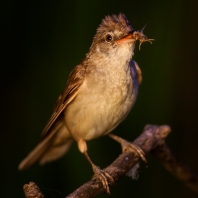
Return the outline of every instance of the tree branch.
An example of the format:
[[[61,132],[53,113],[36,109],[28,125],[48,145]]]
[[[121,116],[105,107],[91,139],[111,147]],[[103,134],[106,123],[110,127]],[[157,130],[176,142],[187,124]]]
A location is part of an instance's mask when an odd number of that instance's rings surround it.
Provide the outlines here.
[[[143,132],[133,143],[140,147],[145,153],[145,154],[156,148],[157,145],[160,145],[164,143],[164,139],[170,132],[170,127],[166,126],[158,126],[160,127],[148,125],[144,128]],[[134,149],[134,152],[125,152],[120,155],[113,163],[106,168],[104,170],[109,173],[114,180],[114,184],[109,182],[109,186],[116,184],[119,179],[124,175],[136,164],[141,160],[139,155]],[[75,191],[68,196],[66,197],[69,198],[74,198],[79,197],[88,198],[97,196],[99,194],[103,193],[104,191],[102,184],[100,180],[96,178],[92,179],[88,182],[84,184]]]
[[[184,182],[192,190],[198,194],[198,176],[194,173],[185,165],[178,160],[173,154],[163,140],[167,137],[171,130],[169,126],[165,125],[163,126],[147,125],[144,129],[143,133],[136,139],[133,143],[140,147],[146,154],[150,152],[156,156],[162,163],[166,169],[170,172],[176,177]],[[120,155],[113,163],[103,170],[109,173],[114,180],[114,182],[108,181],[110,186],[112,186],[136,164],[141,160],[139,155],[134,149],[134,152],[125,152]],[[95,177],[88,182],[84,184],[68,196],[65,198],[87,198],[94,197],[104,192],[103,186],[100,180]],[[36,198],[36,196],[34,197],[32,196],[31,198]]]
[[[24,192],[25,196],[25,198],[44,198],[44,197],[38,186],[33,182],[28,183],[30,184],[25,184],[23,187]]]
[[[170,149],[166,144],[162,144],[164,145],[157,146],[152,152],[167,170],[180,180],[193,191],[197,194],[198,194],[198,174],[187,165],[179,160],[173,153]]]

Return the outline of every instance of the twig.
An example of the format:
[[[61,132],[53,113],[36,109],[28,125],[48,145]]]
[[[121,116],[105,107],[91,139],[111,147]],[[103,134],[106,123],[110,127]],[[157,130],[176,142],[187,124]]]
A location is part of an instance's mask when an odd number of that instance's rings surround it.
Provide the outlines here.
[[[150,152],[154,154],[162,163],[165,167],[170,172],[179,179],[181,180],[195,192],[198,193],[198,179],[197,175],[193,173],[190,169],[179,161],[173,154],[163,140],[167,137],[171,130],[169,126],[165,125],[163,126],[147,125],[144,129],[143,133],[136,139],[133,143],[140,147],[146,154]],[[109,173],[114,180],[114,182],[109,181],[109,186],[113,185],[135,165],[141,160],[139,155],[134,149],[134,152],[125,152],[120,155],[113,163],[103,170]],[[100,194],[104,191],[101,181],[97,178],[93,178],[88,182],[84,184],[68,196],[65,198],[89,198],[94,197]],[[37,197],[30,197],[35,198]]]
[[[25,194],[25,198],[44,198],[44,197],[39,188],[34,182],[30,182],[29,184],[25,184],[23,187],[23,189]]]
[[[154,154],[167,170],[172,173],[175,177],[184,182],[184,184],[197,194],[198,194],[198,177],[197,173],[188,166],[182,162],[177,158],[166,144],[164,144],[158,147],[151,153]]]
[[[147,125],[144,129],[143,133],[132,143],[134,143],[140,147],[145,153],[147,153],[153,149],[155,149],[157,145],[160,145],[164,143],[164,140],[170,132],[170,127],[165,125],[166,126],[159,126]],[[104,170],[110,174],[113,178],[114,179],[114,183],[109,183],[109,186],[112,186],[136,164],[141,160],[139,154],[135,152],[135,149],[133,153],[123,152],[113,163],[106,168]],[[87,198],[94,197],[100,194],[105,191],[104,190],[102,184],[99,179],[95,178],[84,184],[68,196],[66,197],[69,198],[75,198],[80,197]]]

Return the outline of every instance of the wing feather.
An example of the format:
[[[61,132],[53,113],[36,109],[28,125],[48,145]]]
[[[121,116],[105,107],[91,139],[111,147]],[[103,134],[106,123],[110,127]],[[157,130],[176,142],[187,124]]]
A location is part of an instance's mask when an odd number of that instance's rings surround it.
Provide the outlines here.
[[[84,81],[85,73],[86,68],[85,67],[83,63],[82,61],[82,63],[76,66],[70,74],[68,80],[67,84],[63,92],[59,97],[55,105],[54,111],[48,122],[41,135],[41,140],[42,140],[47,136],[49,135],[50,131],[51,128],[57,119],[64,110],[75,98],[77,94],[80,87]]]

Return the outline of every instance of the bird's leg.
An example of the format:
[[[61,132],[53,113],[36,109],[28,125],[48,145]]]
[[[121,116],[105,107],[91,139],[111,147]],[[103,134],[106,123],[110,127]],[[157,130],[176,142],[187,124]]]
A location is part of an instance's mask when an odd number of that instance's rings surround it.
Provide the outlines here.
[[[122,152],[128,151],[130,152],[134,152],[134,150],[138,153],[141,159],[146,163],[147,163],[147,160],[146,160],[144,151],[137,145],[133,143],[127,141],[122,138],[117,136],[113,134],[109,134],[109,138],[110,137],[121,144],[122,148]]]
[[[85,152],[83,153],[86,158],[91,165],[94,173],[94,176],[93,177],[99,178],[103,185],[103,187],[108,194],[110,194],[109,183],[108,185],[108,181],[109,179],[112,184],[114,181],[110,174],[109,173],[105,171],[100,169],[100,167],[96,166],[92,161],[89,156],[87,152]]]
[[[100,178],[98,179],[102,182],[103,186],[103,187],[108,194],[110,194],[109,183],[108,185],[108,180],[109,180],[111,184],[112,182],[113,184],[114,180],[109,173],[105,171],[100,169],[100,167],[96,166],[92,161],[87,152],[87,146],[85,141],[81,139],[82,140],[78,141],[79,150],[83,153],[86,158],[91,165],[94,173],[94,176],[92,177]]]

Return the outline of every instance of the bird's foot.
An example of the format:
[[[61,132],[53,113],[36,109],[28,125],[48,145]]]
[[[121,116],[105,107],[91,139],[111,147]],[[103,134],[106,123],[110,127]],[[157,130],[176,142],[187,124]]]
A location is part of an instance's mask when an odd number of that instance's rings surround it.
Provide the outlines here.
[[[104,190],[110,195],[109,183],[114,183],[114,180],[109,173],[103,170],[102,170],[97,166],[93,164],[92,163],[92,167],[95,174],[94,174],[93,178],[97,178],[102,182]]]
[[[133,143],[129,142],[122,138],[112,134],[109,134],[110,137],[120,143],[122,147],[122,152],[127,152],[125,151],[134,152],[134,150],[137,152],[142,160],[143,161],[146,163],[147,163],[147,160],[146,160],[144,151],[137,145]]]

